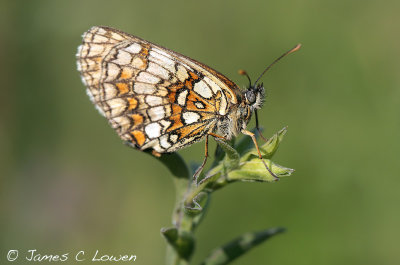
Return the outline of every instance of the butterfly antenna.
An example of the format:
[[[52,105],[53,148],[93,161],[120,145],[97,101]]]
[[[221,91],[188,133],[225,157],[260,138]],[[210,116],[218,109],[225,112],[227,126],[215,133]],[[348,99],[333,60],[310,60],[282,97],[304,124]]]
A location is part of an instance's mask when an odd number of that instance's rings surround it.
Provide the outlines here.
[[[296,46],[283,54],[270,64],[263,72],[259,77],[254,84],[255,87],[256,85],[262,76],[276,63],[280,60],[287,55],[296,51],[300,49],[301,48],[301,44],[297,44]],[[256,128],[261,138],[266,142],[268,142],[268,139],[264,137],[261,130],[259,126],[258,119],[258,115],[257,110],[255,110]]]
[[[240,70],[237,72],[241,75],[243,75],[247,77],[249,81],[249,88],[252,86],[250,77],[249,76],[245,70]]]
[[[259,77],[254,84],[255,85],[256,85],[262,76],[276,63],[280,60],[287,55],[296,51],[300,49],[301,48],[301,44],[297,44],[296,46],[283,54],[270,64],[262,73]]]

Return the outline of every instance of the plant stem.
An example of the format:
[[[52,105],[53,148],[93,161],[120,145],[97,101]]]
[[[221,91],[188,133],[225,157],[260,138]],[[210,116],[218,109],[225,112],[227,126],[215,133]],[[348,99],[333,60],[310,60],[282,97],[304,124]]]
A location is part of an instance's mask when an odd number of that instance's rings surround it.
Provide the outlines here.
[[[176,198],[173,215],[172,216],[172,222],[177,231],[178,239],[184,232],[192,236],[192,220],[185,214],[184,209],[184,200],[185,196],[190,188],[189,179],[185,178],[174,178],[174,181],[176,193]],[[166,265],[185,265],[189,264],[188,259],[184,259],[176,249],[175,249],[173,244],[168,244],[167,248],[166,259]]]

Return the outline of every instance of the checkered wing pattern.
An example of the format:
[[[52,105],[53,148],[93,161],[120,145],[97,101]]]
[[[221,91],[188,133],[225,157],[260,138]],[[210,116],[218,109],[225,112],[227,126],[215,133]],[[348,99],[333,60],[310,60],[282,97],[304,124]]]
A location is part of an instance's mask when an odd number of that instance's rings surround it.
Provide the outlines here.
[[[79,47],[77,55],[78,66],[83,82],[87,87],[87,93],[101,114],[106,117],[112,127],[116,130],[120,137],[134,147],[141,150],[152,149],[159,153],[172,152],[189,145],[202,139],[206,134],[215,130],[217,119],[228,114],[231,106],[237,104],[238,87],[226,77],[205,65],[180,54],[136,37],[108,27],[93,27],[83,35],[83,44]]]

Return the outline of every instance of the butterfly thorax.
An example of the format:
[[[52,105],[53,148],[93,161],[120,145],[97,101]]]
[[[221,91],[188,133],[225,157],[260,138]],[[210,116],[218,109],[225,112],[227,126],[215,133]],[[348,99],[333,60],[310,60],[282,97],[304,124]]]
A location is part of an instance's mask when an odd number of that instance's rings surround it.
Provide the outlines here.
[[[217,123],[215,132],[219,135],[223,137],[228,140],[232,139],[232,137],[236,137],[242,130],[246,128],[249,121],[251,117],[251,112],[249,106],[243,103],[239,105],[234,105],[231,110],[227,115],[220,118]]]
[[[241,131],[246,129],[247,125],[251,119],[252,114],[256,109],[260,109],[263,104],[265,96],[265,90],[263,84],[251,86],[242,92],[242,95],[238,97],[238,104],[232,105],[226,116],[220,118],[217,123],[216,129],[216,133],[222,136],[226,139],[230,139],[237,136]]]

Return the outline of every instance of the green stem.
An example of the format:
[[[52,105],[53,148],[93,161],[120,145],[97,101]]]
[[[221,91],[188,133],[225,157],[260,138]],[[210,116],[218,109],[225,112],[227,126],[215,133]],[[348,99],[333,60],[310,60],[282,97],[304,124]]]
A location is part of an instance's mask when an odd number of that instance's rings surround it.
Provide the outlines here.
[[[166,264],[169,265],[188,265],[189,263],[188,261],[183,259],[179,256],[175,250],[172,245],[168,244],[167,246],[166,257]]]
[[[174,180],[176,191],[176,199],[174,212],[172,216],[172,222],[174,226],[168,235],[162,231],[167,238],[168,246],[166,256],[167,256],[166,263],[168,265],[187,265],[194,249],[194,234],[193,236],[194,228],[195,216],[187,213],[184,206],[185,198],[192,188],[191,181],[187,178],[174,178]]]

